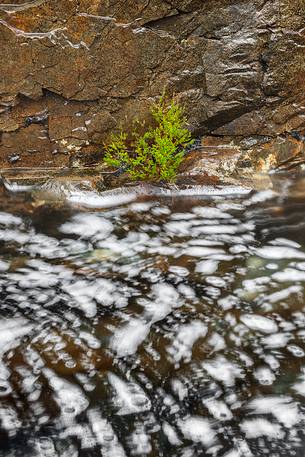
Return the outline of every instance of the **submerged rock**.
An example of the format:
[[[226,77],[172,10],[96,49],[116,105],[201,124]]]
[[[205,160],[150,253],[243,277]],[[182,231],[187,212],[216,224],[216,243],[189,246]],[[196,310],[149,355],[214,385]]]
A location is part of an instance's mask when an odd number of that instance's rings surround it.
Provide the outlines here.
[[[34,182],[21,172],[8,179],[0,176],[0,190],[4,192],[3,199],[7,206],[16,206],[16,198],[19,194],[22,200],[25,195],[28,204],[33,211],[49,207],[54,209],[75,207],[80,208],[105,209],[125,205],[132,202],[156,199],[178,198],[182,196],[189,198],[204,198],[215,196],[249,195],[253,188],[237,181],[233,183],[212,184],[208,178],[206,184],[202,178],[202,184],[196,184],[181,180],[180,185],[172,184],[161,185],[156,183],[127,183],[120,187],[110,188],[104,186],[103,176],[98,173],[92,176],[69,175],[53,174],[53,176],[46,176],[37,183]]]

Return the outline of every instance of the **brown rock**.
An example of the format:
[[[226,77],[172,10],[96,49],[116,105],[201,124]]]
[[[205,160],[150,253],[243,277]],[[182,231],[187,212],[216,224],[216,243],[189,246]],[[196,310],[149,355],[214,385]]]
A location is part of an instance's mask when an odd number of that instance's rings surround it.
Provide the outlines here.
[[[257,175],[276,170],[285,170],[296,169],[301,166],[305,165],[305,150],[304,141],[287,134],[275,138],[256,136],[245,138],[238,137],[206,136],[202,141],[202,145],[195,150],[190,152],[186,157],[180,168],[181,178],[185,179],[191,176],[203,176],[218,177],[221,181],[234,182],[240,178],[253,178]]]
[[[116,0],[64,0],[57,2],[50,0],[19,0],[14,4],[5,0],[0,7],[0,166],[29,166],[66,165],[71,163],[71,156],[90,155],[87,151],[100,152],[102,142],[118,127],[129,128],[133,117],[148,118],[149,104],[166,88],[169,94],[173,93],[186,105],[191,127],[195,134],[211,134],[220,137],[242,137],[257,136],[273,138],[292,131],[304,136],[305,126],[304,0],[243,0],[173,0],[169,1]],[[281,154],[280,148],[275,147],[275,154]]]

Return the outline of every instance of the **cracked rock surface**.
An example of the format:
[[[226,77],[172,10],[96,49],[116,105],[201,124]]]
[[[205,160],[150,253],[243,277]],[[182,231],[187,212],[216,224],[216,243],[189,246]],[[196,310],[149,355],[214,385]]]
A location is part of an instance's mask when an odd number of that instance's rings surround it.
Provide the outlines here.
[[[99,157],[102,143],[112,131],[120,127],[129,128],[133,117],[147,118],[149,105],[165,88],[169,94],[173,93],[186,107],[193,134],[235,138],[262,137],[271,139],[293,132],[303,138],[305,129],[305,0],[297,0],[37,0],[2,0],[0,7],[0,166],[48,166],[67,165],[80,160],[90,163]]]

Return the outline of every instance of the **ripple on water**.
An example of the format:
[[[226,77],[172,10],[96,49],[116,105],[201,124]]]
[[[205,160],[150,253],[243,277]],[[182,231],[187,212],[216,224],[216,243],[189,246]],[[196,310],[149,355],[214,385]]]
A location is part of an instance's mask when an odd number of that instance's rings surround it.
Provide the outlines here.
[[[245,314],[240,317],[241,322],[244,324],[252,330],[260,332],[265,334],[269,334],[276,333],[278,330],[278,325],[271,319],[263,316],[252,314]]]
[[[31,203],[31,196],[22,197],[12,194],[11,199],[1,200],[0,215],[0,433],[4,440],[0,447],[0,456],[78,456],[191,456],[238,457],[303,455],[305,447],[304,421],[305,401],[305,314],[304,310],[305,252],[304,245],[305,201],[302,195],[278,195],[273,190],[249,194],[247,190],[233,188],[170,190],[140,186],[131,191],[124,189],[103,194],[75,192],[66,195],[71,205],[43,208]]]

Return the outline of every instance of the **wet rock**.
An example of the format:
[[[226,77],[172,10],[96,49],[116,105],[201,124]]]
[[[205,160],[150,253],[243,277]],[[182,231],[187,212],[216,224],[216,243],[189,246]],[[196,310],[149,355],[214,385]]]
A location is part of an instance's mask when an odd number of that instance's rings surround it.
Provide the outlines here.
[[[271,171],[303,170],[305,163],[305,144],[303,138],[293,134],[287,134],[273,138],[268,136],[254,135],[249,137],[219,136],[205,137],[202,141],[202,145],[198,147],[187,155],[180,168],[180,179],[187,179],[192,176],[196,180],[201,179],[205,176],[213,177],[224,182],[232,183],[237,182],[242,178],[247,179],[252,178],[253,184],[256,177],[261,181],[263,175]],[[268,186],[265,178],[264,185]],[[257,183],[253,186],[257,189]]]
[[[0,8],[0,167],[29,166],[70,165],[74,158],[85,155],[85,162],[100,159],[101,143],[117,127],[129,128],[133,117],[148,118],[148,108],[152,100],[160,95],[165,88],[185,104],[193,133],[236,137],[267,136],[276,141],[277,136],[291,131],[304,134],[304,25],[305,9],[302,1],[278,0],[271,2],[260,0],[238,2],[229,0],[183,0],[167,2],[156,0],[146,3],[142,1],[68,1],[35,0],[28,2],[19,1],[15,4],[3,1]],[[12,164],[9,158],[19,156],[18,162]]]
[[[262,138],[260,139],[253,139],[253,145],[244,142],[241,144],[242,148],[245,152],[241,157],[241,159],[238,164],[238,167],[249,169],[253,168],[260,172],[268,172],[271,170],[286,170],[302,168],[305,158],[305,144],[303,138],[299,138],[292,135],[285,134],[271,139]],[[247,160],[252,165],[247,167]]]

